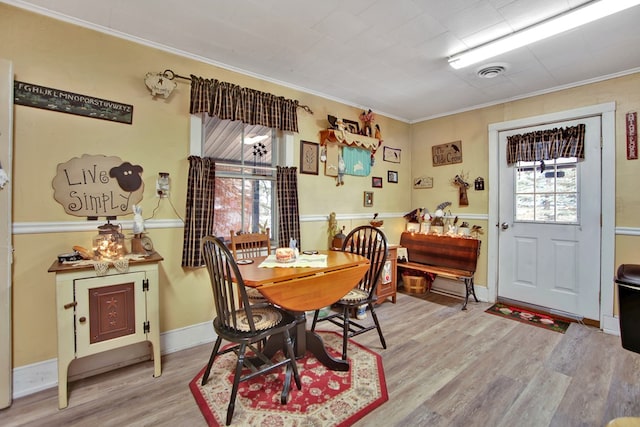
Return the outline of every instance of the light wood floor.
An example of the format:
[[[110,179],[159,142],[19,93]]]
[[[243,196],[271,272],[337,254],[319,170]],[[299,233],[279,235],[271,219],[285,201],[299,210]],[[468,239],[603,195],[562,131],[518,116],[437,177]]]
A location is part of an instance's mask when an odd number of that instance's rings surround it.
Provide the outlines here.
[[[354,425],[363,426],[602,426],[615,417],[640,415],[640,355],[622,349],[619,337],[607,335],[594,328],[573,323],[565,335],[484,313],[488,303],[470,303],[466,312],[460,311],[461,300],[431,293],[428,301],[400,294],[396,305],[386,302],[377,309],[388,345],[387,351],[381,348],[375,331],[359,336],[357,340],[382,354],[390,400]],[[0,426],[206,426],[205,422],[188,388],[188,383],[206,363],[211,346],[207,345],[163,356],[162,377],[152,378],[152,362],[145,362],[70,384],[69,408],[57,410],[57,387],[15,400],[10,408],[0,411]]]

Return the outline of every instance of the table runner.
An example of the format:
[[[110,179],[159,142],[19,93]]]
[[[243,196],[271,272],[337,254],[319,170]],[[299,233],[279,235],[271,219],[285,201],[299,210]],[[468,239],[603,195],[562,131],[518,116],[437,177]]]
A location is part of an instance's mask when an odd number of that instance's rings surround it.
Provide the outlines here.
[[[291,262],[278,262],[275,255],[273,254],[267,257],[259,266],[261,268],[290,267],[311,267],[322,268],[327,267],[327,254],[315,254],[311,255],[303,254],[299,255],[295,261]]]

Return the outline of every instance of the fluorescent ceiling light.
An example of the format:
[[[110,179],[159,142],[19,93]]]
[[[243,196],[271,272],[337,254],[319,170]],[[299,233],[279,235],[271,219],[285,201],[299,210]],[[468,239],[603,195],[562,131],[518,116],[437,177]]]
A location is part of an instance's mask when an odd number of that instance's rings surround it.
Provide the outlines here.
[[[590,2],[586,5],[528,27],[493,41],[449,57],[449,63],[453,68],[458,69],[477,63],[484,60],[569,30],[640,4],[640,0],[602,0]]]

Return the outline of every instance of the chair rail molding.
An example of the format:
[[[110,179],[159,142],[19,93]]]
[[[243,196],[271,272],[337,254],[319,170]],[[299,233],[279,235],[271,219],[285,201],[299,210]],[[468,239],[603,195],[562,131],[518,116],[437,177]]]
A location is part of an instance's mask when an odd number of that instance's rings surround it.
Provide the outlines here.
[[[62,221],[60,222],[14,222],[12,229],[14,235],[23,234],[36,234],[51,233],[70,232],[95,231],[100,222],[98,221]],[[145,221],[145,228],[150,229],[184,228],[184,221],[177,219],[151,219]],[[116,221],[125,229],[133,229],[133,220],[125,220],[123,221]]]

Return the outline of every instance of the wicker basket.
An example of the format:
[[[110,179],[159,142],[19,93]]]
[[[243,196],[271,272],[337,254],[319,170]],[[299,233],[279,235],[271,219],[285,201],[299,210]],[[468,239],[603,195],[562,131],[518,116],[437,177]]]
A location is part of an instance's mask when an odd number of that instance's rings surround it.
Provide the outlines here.
[[[413,293],[425,293],[427,290],[427,281],[425,277],[421,276],[415,276],[403,275],[402,280],[404,284],[404,288],[406,292]]]

